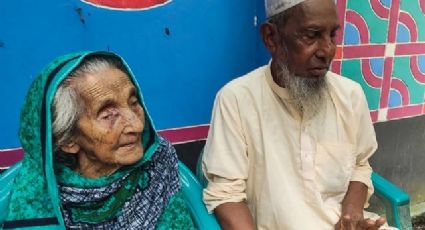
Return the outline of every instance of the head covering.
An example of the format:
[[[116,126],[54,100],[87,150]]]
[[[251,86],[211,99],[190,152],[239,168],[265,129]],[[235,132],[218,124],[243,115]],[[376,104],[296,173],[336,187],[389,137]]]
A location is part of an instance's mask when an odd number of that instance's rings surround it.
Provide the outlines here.
[[[282,12],[296,5],[305,1],[307,0],[265,0],[265,6],[267,19]]]
[[[193,229],[193,224],[181,192],[177,164],[177,157],[174,149],[170,143],[158,135],[143,101],[142,94],[134,76],[125,61],[116,54],[108,52],[80,52],[59,57],[49,64],[37,77],[33,82],[25,99],[21,114],[19,137],[25,153],[21,169],[15,180],[10,199],[4,228],[28,227],[43,225],[50,225],[56,228],[62,229],[66,227],[77,228],[118,229],[152,229],[161,225],[167,229],[172,225],[176,224],[183,229]],[[110,176],[93,179],[83,177],[69,168],[54,161],[53,153],[52,126],[52,117],[51,106],[57,89],[61,82],[89,56],[111,56],[121,60],[138,93],[139,100],[145,112],[145,123],[142,135],[144,154],[141,160],[133,165],[122,167]]]

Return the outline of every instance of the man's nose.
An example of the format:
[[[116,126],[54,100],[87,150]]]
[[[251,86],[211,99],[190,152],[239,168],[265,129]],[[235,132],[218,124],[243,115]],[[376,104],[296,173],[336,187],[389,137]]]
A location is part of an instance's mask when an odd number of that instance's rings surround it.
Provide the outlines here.
[[[324,36],[319,42],[319,46],[315,54],[317,58],[322,59],[323,59],[328,62],[330,62],[333,58],[335,54],[336,46],[336,45],[333,38],[330,36]]]
[[[139,133],[143,131],[144,125],[144,114],[139,114],[134,111],[130,109],[122,109],[121,112],[123,121],[125,124],[125,129],[124,131],[128,133],[132,132],[133,133]]]

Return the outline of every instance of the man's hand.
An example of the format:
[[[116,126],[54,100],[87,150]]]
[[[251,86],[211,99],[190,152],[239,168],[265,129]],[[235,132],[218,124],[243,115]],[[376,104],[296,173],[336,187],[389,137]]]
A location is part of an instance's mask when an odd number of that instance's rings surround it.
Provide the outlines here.
[[[341,217],[339,221],[335,225],[335,230],[377,230],[387,221],[381,217],[375,221],[370,219],[364,219],[363,212],[363,208],[366,201],[367,193],[367,186],[360,182],[351,181],[344,199],[342,203]]]
[[[341,218],[337,223],[335,226],[335,230],[378,230],[386,221],[385,219],[381,217],[376,220],[366,219],[364,219],[363,214],[363,210],[359,211],[355,211],[352,205],[348,205],[345,209],[345,213],[342,213]]]
[[[227,230],[252,230],[256,229],[254,224],[253,219],[247,205],[243,201],[238,203],[225,203],[218,206],[214,211],[221,225],[222,229]]]

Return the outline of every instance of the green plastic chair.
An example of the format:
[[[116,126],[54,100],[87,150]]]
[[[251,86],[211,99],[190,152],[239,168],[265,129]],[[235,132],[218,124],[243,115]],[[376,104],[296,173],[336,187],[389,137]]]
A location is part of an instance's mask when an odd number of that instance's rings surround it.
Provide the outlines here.
[[[179,171],[181,179],[182,189],[185,199],[190,210],[195,223],[200,230],[219,230],[221,229],[214,215],[208,213],[202,199],[202,188],[196,178],[188,168],[181,162],[179,162]],[[1,184],[0,192],[0,229],[2,229],[2,224],[4,221],[9,200],[11,190],[13,186],[14,179],[19,171],[22,163],[19,162],[0,174],[0,186]],[[45,226],[25,228],[26,229],[60,229],[59,227],[51,225],[53,226]]]
[[[182,188],[185,198],[190,210],[191,210],[192,216],[199,229],[204,230],[220,230],[221,228],[217,221],[214,214],[209,214],[203,202],[202,197],[202,192],[203,188],[191,171],[181,162],[179,162],[179,170],[182,184]]]
[[[408,194],[375,172],[373,172],[371,177],[375,190],[374,196],[375,194],[383,204],[385,208],[386,214],[386,218],[389,225],[396,227],[401,230],[413,230],[412,225],[410,213],[410,198]],[[196,165],[196,172],[198,180],[202,186],[202,187],[206,187],[208,182],[203,173],[202,168],[202,161],[203,151],[202,151]]]

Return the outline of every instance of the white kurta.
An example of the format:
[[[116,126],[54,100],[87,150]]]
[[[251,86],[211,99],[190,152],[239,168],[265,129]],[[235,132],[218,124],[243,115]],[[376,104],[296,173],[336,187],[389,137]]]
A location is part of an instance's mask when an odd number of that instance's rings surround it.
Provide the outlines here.
[[[232,81],[222,88],[216,97],[211,125],[204,153],[203,164],[204,173],[209,181],[208,186],[204,191],[204,200],[210,212],[222,203],[246,201],[257,225],[258,229],[333,229],[334,224],[340,219],[341,203],[347,190],[350,181],[359,181],[369,186],[369,197],[373,191],[370,177],[372,170],[368,162],[369,158],[378,147],[366,100],[360,85],[353,81],[330,72],[326,75],[329,85],[328,90],[328,99],[322,114],[307,122],[303,121],[290,102],[286,89],[279,87],[272,79],[269,65],[258,68],[245,76]]]

